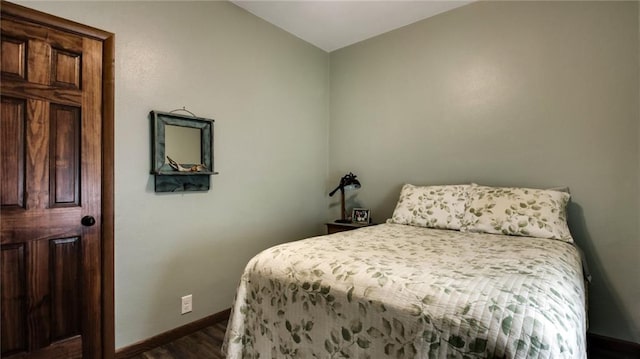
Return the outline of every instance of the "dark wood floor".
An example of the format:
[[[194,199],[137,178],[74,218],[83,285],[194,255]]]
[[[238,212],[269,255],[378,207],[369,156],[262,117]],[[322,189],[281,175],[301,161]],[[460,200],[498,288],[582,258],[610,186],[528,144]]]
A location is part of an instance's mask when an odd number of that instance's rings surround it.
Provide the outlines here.
[[[225,321],[206,328],[162,346],[132,357],[131,359],[197,359],[202,358],[221,359],[225,357],[221,354],[221,346],[224,338],[227,322]]]
[[[181,338],[168,344],[153,349],[133,357],[130,359],[198,359],[202,358],[223,359],[224,357],[221,353],[221,347],[226,328],[227,322],[225,321],[205,328],[190,335]],[[637,353],[620,353],[608,350],[604,348],[595,348],[592,346],[589,351],[588,359],[634,359],[638,358]]]

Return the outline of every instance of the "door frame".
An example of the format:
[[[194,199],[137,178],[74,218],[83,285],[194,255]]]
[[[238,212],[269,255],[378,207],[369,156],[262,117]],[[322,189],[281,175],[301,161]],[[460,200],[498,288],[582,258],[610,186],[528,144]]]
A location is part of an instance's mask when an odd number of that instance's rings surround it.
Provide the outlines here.
[[[115,34],[15,4],[1,0],[0,9],[2,17],[22,19],[35,23],[99,40],[103,43],[102,114],[102,192],[101,197],[102,209],[102,247],[101,252],[102,274],[101,295],[102,327],[102,359],[113,359],[115,354],[114,256],[114,110],[115,94],[114,90],[115,80]]]

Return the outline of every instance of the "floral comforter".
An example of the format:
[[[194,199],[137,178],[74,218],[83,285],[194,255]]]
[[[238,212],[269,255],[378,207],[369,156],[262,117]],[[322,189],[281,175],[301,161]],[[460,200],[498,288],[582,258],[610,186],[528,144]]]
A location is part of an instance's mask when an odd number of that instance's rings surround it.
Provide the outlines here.
[[[293,242],[273,247],[257,255],[248,263],[239,285],[223,348],[229,358],[586,358],[586,323],[584,289],[580,256],[573,245],[556,240],[439,230],[395,224],[384,224]]]

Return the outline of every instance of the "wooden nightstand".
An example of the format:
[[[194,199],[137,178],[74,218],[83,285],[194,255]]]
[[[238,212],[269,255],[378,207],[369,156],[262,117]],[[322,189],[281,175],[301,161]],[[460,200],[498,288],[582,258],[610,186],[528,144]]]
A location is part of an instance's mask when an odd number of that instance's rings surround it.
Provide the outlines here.
[[[343,223],[332,222],[328,222],[327,224],[326,222],[327,230],[328,234],[331,234],[339,232],[352,230],[356,229],[373,225],[375,225],[374,223],[368,224]]]

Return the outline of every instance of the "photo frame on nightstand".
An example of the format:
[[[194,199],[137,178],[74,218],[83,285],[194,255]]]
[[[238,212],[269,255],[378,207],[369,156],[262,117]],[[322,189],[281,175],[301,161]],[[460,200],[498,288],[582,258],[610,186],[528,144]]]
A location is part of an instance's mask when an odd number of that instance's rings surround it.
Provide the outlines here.
[[[357,224],[367,224],[371,223],[371,213],[370,209],[360,208],[353,208],[352,213],[352,223]]]

